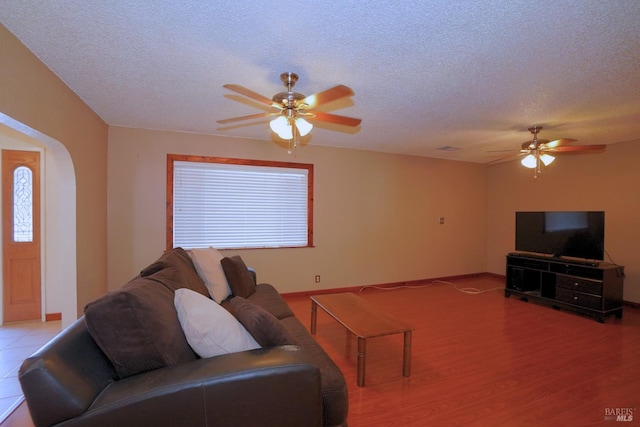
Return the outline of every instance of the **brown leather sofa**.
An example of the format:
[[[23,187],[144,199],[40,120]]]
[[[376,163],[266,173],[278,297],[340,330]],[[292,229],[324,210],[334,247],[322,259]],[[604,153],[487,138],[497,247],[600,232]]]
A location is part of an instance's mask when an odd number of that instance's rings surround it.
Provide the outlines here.
[[[187,344],[172,304],[175,290],[185,287],[204,294],[207,290],[199,279],[189,256],[180,247],[167,252],[130,282],[87,305],[84,315],[21,365],[19,378],[32,419],[37,427],[52,426],[235,426],[346,426],[348,407],[347,389],[343,374],[295,316],[274,287],[268,284],[255,284],[255,273],[251,273],[253,288],[245,300],[260,307],[276,319],[286,336],[295,338],[292,345],[279,345],[205,358],[198,357]],[[113,334],[105,339],[105,332]]]

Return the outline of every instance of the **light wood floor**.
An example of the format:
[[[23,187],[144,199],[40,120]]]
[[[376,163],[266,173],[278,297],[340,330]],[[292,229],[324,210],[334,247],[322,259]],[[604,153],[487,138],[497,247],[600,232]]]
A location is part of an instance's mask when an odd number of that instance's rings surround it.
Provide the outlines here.
[[[640,310],[625,307],[623,319],[608,318],[601,324],[589,318],[505,297],[502,291],[491,291],[480,294],[465,294],[446,284],[434,284],[427,287],[384,291],[369,289],[359,293],[365,300],[414,325],[411,377],[402,377],[402,334],[367,340],[366,387],[356,387],[356,341],[336,322],[319,309],[316,338],[344,372],[349,386],[349,426],[598,426],[620,425],[605,419],[608,410],[631,409],[634,421],[623,425],[636,425],[640,420],[640,354]],[[310,299],[299,295],[285,297],[297,316],[309,328],[310,318]],[[457,287],[488,289],[505,286],[503,280],[491,278],[455,280]],[[2,426],[32,426],[24,404]]]
[[[368,289],[358,294],[366,300],[414,326],[411,377],[402,377],[402,334],[367,340],[366,386],[362,388],[356,386],[357,339],[348,337],[343,327],[319,309],[316,338],[345,373],[349,389],[349,426],[587,426],[616,425],[616,421],[605,421],[606,408],[640,408],[640,310],[625,306],[623,319],[608,318],[601,324],[590,318],[522,301],[516,298],[505,298],[502,290],[479,294],[465,294],[446,284],[434,284],[428,287],[382,291]],[[505,286],[503,280],[491,278],[456,280],[456,286],[486,289]],[[309,327],[310,303],[306,297],[286,298],[297,316]],[[640,423],[639,412],[634,414],[634,422]]]

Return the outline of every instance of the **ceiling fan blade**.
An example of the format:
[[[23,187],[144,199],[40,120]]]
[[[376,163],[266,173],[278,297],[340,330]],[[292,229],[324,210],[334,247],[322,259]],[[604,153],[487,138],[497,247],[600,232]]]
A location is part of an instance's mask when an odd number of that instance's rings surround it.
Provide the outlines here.
[[[575,152],[598,151],[605,150],[607,145],[582,145],[580,146],[560,146],[553,148],[543,150],[546,152],[560,153],[563,152],[571,152],[575,153]]]
[[[301,108],[311,109],[323,104],[325,104],[344,97],[353,96],[354,94],[352,89],[343,85],[339,85],[318,93],[307,96],[298,102],[298,105],[304,106]]]
[[[558,139],[550,142],[546,142],[543,144],[545,149],[546,148],[555,148],[560,146],[564,146],[575,142],[578,140],[567,138],[561,138],[563,139]]]
[[[362,120],[354,118],[332,114],[323,112],[314,111],[307,117],[311,120],[315,120],[333,123],[341,125],[350,126],[354,127],[359,126]]]
[[[486,163],[487,165],[491,164],[495,164],[510,161],[516,159],[525,155],[528,152],[519,152],[519,153],[499,158]]]
[[[489,150],[485,152],[489,155],[502,155],[506,153],[521,153],[530,151],[528,150],[520,150],[510,149],[506,149],[504,150]]]
[[[242,86],[233,84],[226,84],[222,86],[225,88],[241,94],[261,103],[277,108],[282,109],[283,107],[278,103],[269,98],[268,98],[253,91]]]
[[[230,123],[238,121],[254,119],[268,117],[282,114],[279,112],[264,112],[266,113],[261,113],[250,115],[237,117],[233,118],[218,120],[216,122],[221,124]]]

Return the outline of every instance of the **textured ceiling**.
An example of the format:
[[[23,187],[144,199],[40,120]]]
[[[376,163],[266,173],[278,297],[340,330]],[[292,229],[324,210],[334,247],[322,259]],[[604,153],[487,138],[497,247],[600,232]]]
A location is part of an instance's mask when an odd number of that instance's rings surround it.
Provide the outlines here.
[[[363,119],[361,127],[354,129],[318,123],[309,140],[311,144],[371,150],[485,163],[493,159],[487,150],[517,149],[531,137],[526,128],[538,123],[544,126],[539,138],[554,139],[562,137],[578,139],[578,144],[605,144],[640,139],[640,0],[464,1],[439,0],[430,2],[311,0],[265,2],[261,1],[97,0],[57,0],[43,1],[1,0],[0,21],[73,90],[109,125],[191,132],[260,139],[272,144],[266,120],[227,126],[217,124],[215,120],[263,112],[260,106],[221,87],[228,82],[242,85],[268,97],[284,89],[278,75],[289,70],[301,76],[294,90],[307,95],[344,83],[356,92],[350,102],[338,101],[326,106],[325,111]]]

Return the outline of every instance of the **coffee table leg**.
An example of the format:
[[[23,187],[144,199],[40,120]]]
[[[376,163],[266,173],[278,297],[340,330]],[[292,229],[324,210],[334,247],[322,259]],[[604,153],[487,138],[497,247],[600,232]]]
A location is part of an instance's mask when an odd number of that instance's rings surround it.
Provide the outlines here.
[[[317,311],[317,304],[315,301],[311,300],[311,319],[310,330],[312,334],[316,334]]]
[[[412,331],[404,331],[404,339],[403,362],[403,376],[407,377],[410,376],[411,364],[411,357],[412,335]]]
[[[357,367],[357,384],[360,388],[364,386],[365,371],[366,349],[366,338],[358,337],[358,344]]]

